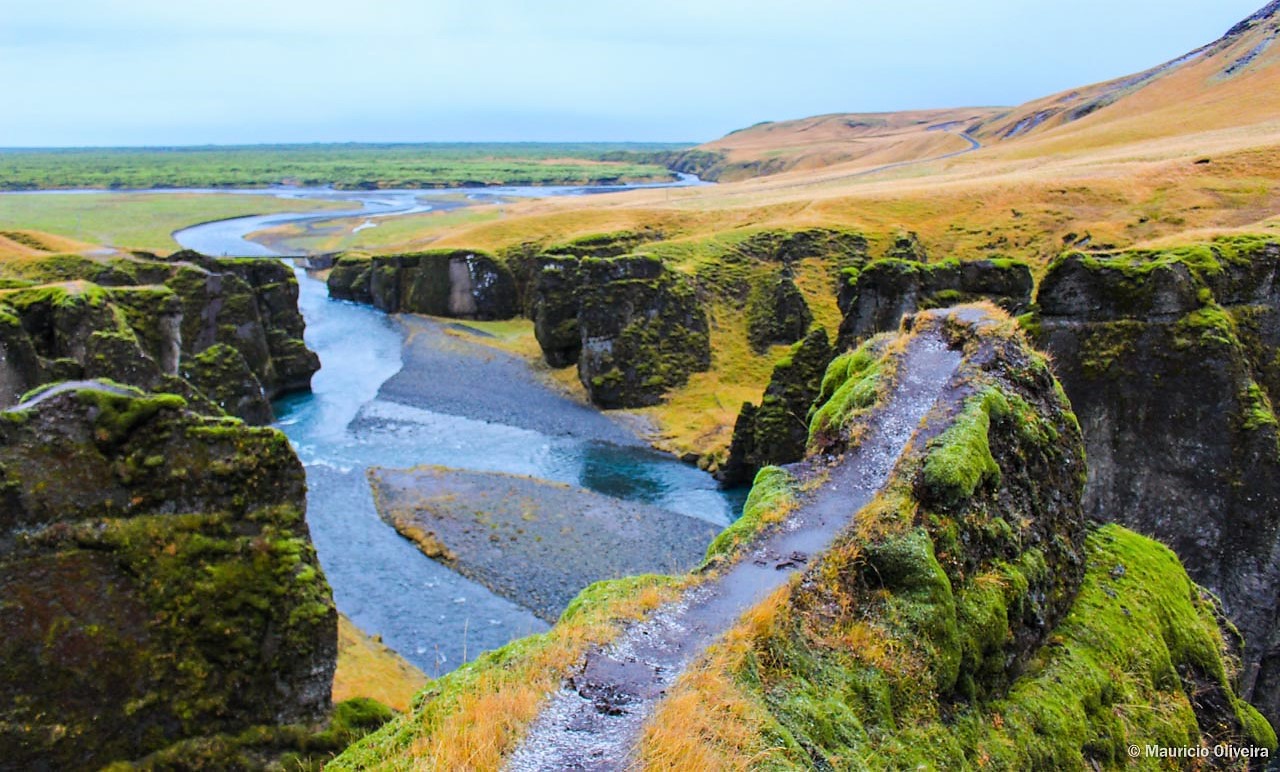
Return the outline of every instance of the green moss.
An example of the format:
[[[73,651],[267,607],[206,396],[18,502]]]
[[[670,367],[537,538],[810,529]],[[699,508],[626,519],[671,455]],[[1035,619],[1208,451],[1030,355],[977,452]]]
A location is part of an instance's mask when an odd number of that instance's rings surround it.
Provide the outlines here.
[[[930,442],[929,449],[923,468],[923,484],[930,501],[944,508],[952,507],[971,498],[981,484],[999,484],[1001,471],[991,452],[989,434],[992,420],[1008,416],[1012,409],[1008,399],[999,389],[989,388],[968,400],[963,410],[946,431]]]
[[[883,347],[893,337],[886,334],[870,339],[853,352],[841,356],[832,361],[823,377],[819,395],[814,404],[814,409],[809,418],[811,442],[823,435],[837,434],[847,428],[851,421],[874,403],[880,394],[884,368]]]
[[[713,540],[707,550],[705,560],[709,562],[717,558],[732,556],[738,546],[753,539],[758,533],[770,514],[794,505],[796,498],[796,478],[781,467],[769,466],[761,469],[757,474],[740,517]]]
[[[1180,348],[1185,348],[1201,345],[1215,345],[1235,346],[1239,344],[1235,321],[1220,305],[1209,304],[1181,318],[1174,329],[1174,346]]]
[[[1246,235],[1220,237],[1208,243],[1153,250],[1136,250],[1107,254],[1070,253],[1059,256],[1051,264],[1049,270],[1069,258],[1077,260],[1085,267],[1092,270],[1118,270],[1129,279],[1141,281],[1154,272],[1179,265],[1185,266],[1196,276],[1203,279],[1221,275],[1228,266],[1246,264],[1252,259],[1252,255],[1274,241],[1273,237]]]
[[[1243,414],[1242,428],[1249,432],[1269,427],[1274,428],[1280,425],[1271,402],[1267,394],[1258,383],[1250,380],[1241,399]]]
[[[1069,613],[1015,681],[993,692],[972,689],[983,673],[1005,667],[998,660],[1026,578],[1048,570],[1032,549],[1016,564],[997,564],[992,573],[973,577],[953,596],[923,528],[883,540],[866,554],[864,572],[886,598],[880,607],[863,608],[856,619],[873,626],[871,642],[891,642],[882,649],[870,648],[865,638],[852,650],[789,632],[797,619],[785,619],[776,632],[761,642],[736,676],[743,691],[781,722],[777,734],[808,752],[791,756],[797,769],[826,765],[842,769],[1164,769],[1159,758],[1130,759],[1128,746],[1194,747],[1219,743],[1276,750],[1276,735],[1264,719],[1231,691],[1232,663],[1210,598],[1192,584],[1174,555],[1161,544],[1111,524],[1087,537],[1088,572]],[[1222,724],[1201,724],[1192,702],[1225,704]],[[941,701],[950,674],[958,673],[958,701]]]
[[[367,698],[354,698],[335,705],[330,719],[322,726],[292,725],[276,726],[268,725],[251,727],[237,734],[220,734],[183,740],[135,762],[118,762],[105,767],[103,772],[126,772],[180,769],[283,769],[295,772],[319,772],[332,758],[354,742],[390,721],[396,714],[387,706]]]
[[[81,403],[97,409],[94,419],[97,440],[108,443],[117,443],[123,440],[139,425],[149,420],[161,410],[180,410],[186,407],[186,401],[179,396],[166,394],[143,396],[123,395],[98,389],[78,389],[75,394]]]

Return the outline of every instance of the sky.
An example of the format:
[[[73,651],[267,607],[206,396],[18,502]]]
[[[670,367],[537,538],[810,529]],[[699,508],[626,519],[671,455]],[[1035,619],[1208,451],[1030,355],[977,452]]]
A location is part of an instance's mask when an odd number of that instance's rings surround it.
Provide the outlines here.
[[[374,141],[706,141],[756,122],[828,113],[1015,104],[1069,88],[1140,71],[1204,45],[1265,4],[1265,0],[977,0],[951,3],[921,0],[449,0],[0,0],[0,147]]]

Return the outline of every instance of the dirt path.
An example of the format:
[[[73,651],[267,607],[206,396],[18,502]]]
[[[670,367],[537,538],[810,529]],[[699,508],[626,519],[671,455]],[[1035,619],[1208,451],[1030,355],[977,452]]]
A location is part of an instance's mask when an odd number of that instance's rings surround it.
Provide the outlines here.
[[[786,582],[814,556],[824,551],[885,483],[907,443],[960,364],[961,356],[935,334],[923,333],[912,340],[900,366],[898,382],[868,428],[864,441],[849,453],[827,483],[800,506],[783,527],[762,540],[730,570],[690,591],[680,602],[627,629],[614,644],[589,654],[584,668],[553,696],[507,765],[512,772],[532,770],[614,770],[627,768],[643,724],[653,708],[689,665],[736,622],[742,614]]]

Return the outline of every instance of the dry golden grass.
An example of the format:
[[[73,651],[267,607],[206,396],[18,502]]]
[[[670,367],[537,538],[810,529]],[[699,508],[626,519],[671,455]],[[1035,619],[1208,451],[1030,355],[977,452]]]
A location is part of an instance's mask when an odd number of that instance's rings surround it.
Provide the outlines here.
[[[428,686],[428,701],[400,727],[414,738],[405,746],[393,739],[394,752],[376,745],[349,751],[350,762],[355,768],[406,768],[452,772],[459,770],[496,770],[513,749],[547,697],[560,687],[564,677],[589,649],[606,643],[618,634],[622,622],[638,619],[673,599],[694,580],[689,577],[681,580],[643,580],[622,597],[611,597],[600,606],[586,608],[545,635],[523,640],[510,650],[502,663],[480,667],[474,663]]]
[[[337,702],[357,697],[368,697],[379,701],[401,712],[408,711],[413,697],[429,680],[423,673],[380,642],[367,636],[344,615],[339,615],[338,659],[333,685],[333,700]]]
[[[994,118],[1000,111],[992,108],[961,108],[955,109],[863,114],[836,114],[762,124],[738,131],[704,145],[700,149],[722,152],[730,164],[762,164],[775,171],[807,171],[844,163],[872,167],[937,156],[964,150],[971,145],[955,134],[976,123]],[[751,172],[746,169],[731,169],[721,180],[728,181],[746,179]]]
[[[645,770],[660,770],[710,772],[744,771],[758,768],[783,753],[783,748],[769,744],[767,728],[772,721],[765,707],[738,684],[733,675],[743,667],[744,658],[755,648],[755,642],[773,630],[790,594],[790,587],[783,587],[745,614],[743,619],[682,676],[645,725],[639,747],[640,767]]]

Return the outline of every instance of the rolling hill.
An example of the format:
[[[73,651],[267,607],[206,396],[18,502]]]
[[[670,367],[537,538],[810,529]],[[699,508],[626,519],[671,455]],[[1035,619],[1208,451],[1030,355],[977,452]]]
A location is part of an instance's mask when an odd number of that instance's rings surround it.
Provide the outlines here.
[[[1044,97],[1013,108],[980,107],[870,114],[846,113],[758,124],[697,147],[688,157],[700,161],[704,175],[726,182],[793,171],[810,171],[836,165],[873,168],[958,154],[978,143],[1013,158],[1078,151],[1274,122],[1280,117],[1280,50],[1280,2],[1272,2],[1235,26],[1214,42],[1142,72]]]

